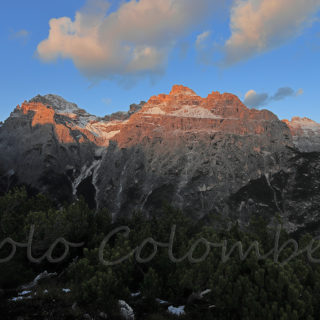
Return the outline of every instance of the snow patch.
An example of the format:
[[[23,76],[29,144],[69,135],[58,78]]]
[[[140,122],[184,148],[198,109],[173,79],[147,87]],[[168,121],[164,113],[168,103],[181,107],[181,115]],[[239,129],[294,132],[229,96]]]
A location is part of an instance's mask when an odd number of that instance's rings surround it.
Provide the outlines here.
[[[94,174],[95,170],[98,168],[101,163],[101,159],[99,160],[94,160],[90,166],[85,165],[83,166],[79,175],[74,181],[72,185],[73,189],[73,195],[75,196],[77,192],[77,189],[81,182],[90,176]]]
[[[27,290],[25,290],[20,293],[18,293],[19,296],[23,296],[28,294],[32,292],[33,291]]]
[[[185,306],[181,306],[177,307],[169,306],[168,308],[168,312],[170,313],[178,316],[185,315],[185,311],[184,310]]]
[[[19,297],[14,297],[8,300],[11,301],[15,302],[17,301],[21,301],[27,299],[32,299],[32,296],[25,296],[27,297],[23,296],[17,296]]]
[[[197,106],[184,106],[180,109],[170,113],[170,115],[180,117],[193,118],[212,119],[220,119],[221,117],[216,115],[212,113],[208,110],[204,108]]]
[[[21,289],[23,289],[27,290],[32,288],[36,286],[40,280],[50,278],[58,275],[56,274],[58,273],[48,273],[47,271],[43,271],[45,272],[38,274],[33,281],[26,285],[21,286]]]
[[[310,119],[306,118],[293,117],[289,125],[296,129],[301,129],[304,135],[315,134],[320,134],[320,124]]]
[[[97,121],[98,118],[97,117],[92,115],[87,114],[85,115],[80,115],[76,122],[77,125],[81,128],[86,128],[87,124],[93,121]]]
[[[142,112],[143,114],[162,115],[170,116],[174,117],[189,118],[211,119],[221,119],[221,116],[216,115],[214,114],[210,111],[204,108],[197,105],[186,105],[188,106],[183,106],[179,109],[171,112],[166,112],[162,110],[159,106],[146,109]]]
[[[212,290],[211,289],[207,289],[205,290],[200,293],[200,297],[202,298],[206,295],[210,293]]]
[[[114,130],[116,131],[105,132],[101,132],[103,133],[99,136],[101,137],[105,139],[105,140],[109,140],[119,133],[121,131],[119,130]]]
[[[163,300],[162,300],[158,298],[156,298],[156,302],[158,302],[160,304],[167,304],[170,302]]]
[[[164,115],[167,113],[165,112],[159,107],[153,107],[148,109],[147,109],[142,112],[142,113],[149,114]]]
[[[66,113],[72,113],[75,111],[79,110],[78,106],[75,104],[67,101],[63,98],[61,96],[50,94],[48,94],[43,97],[50,102],[54,108],[60,111],[62,111]]]
[[[132,297],[136,297],[142,294],[140,293],[142,292],[138,291],[140,292],[132,293],[131,294]]]
[[[99,137],[103,138],[107,140],[111,139],[114,136],[120,132],[120,130],[116,130],[110,131],[110,127],[122,124],[125,122],[117,121],[113,121],[108,123],[102,122],[97,122],[89,123],[86,125],[86,129],[96,136]]]
[[[25,298],[20,296],[18,297],[14,297],[9,300],[13,301],[17,301],[22,300]]]

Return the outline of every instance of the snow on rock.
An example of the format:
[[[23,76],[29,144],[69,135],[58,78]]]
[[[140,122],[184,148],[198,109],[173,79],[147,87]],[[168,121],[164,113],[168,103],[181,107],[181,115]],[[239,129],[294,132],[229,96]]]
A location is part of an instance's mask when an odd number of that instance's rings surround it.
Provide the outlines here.
[[[203,299],[205,295],[209,294],[211,291],[211,289],[207,289],[201,292],[194,292],[190,295],[188,299],[188,303],[191,303],[195,300],[201,300]]]
[[[167,113],[165,112],[159,107],[152,107],[147,109],[146,109],[142,112],[140,113],[148,114],[163,115],[164,115]]]
[[[168,115],[179,117],[192,118],[211,119],[220,119],[221,117],[214,114],[210,111],[204,108],[197,106],[193,106],[187,105],[189,106],[184,106],[178,110],[172,112]]]
[[[21,296],[18,297],[14,297],[9,300],[13,301],[17,301],[22,300],[25,298]]]
[[[30,299],[33,297],[31,296],[17,296],[19,297],[14,297],[8,300],[15,302],[18,301],[21,301],[26,299]]]
[[[105,140],[109,140],[114,137],[114,136],[120,132],[120,130],[117,130],[113,131],[100,133],[102,134],[98,137],[101,137],[105,139]]]
[[[61,290],[65,293],[70,293],[71,291],[71,289],[65,288],[64,288]]]
[[[305,152],[320,152],[320,124],[308,118],[293,117],[291,121],[286,120],[282,120],[289,128],[293,137],[293,141],[295,145],[300,151]]]
[[[48,94],[44,96],[43,96],[57,111],[65,113],[73,113],[79,110],[78,106],[74,103],[69,102],[60,96],[52,94]]]
[[[189,105],[187,106],[183,106],[177,110],[169,112],[166,112],[162,110],[159,106],[150,108],[146,108],[142,113],[144,114],[157,115],[164,115],[173,117],[188,118],[212,119],[221,119],[221,116],[216,115],[214,114],[210,111],[202,107],[200,107],[196,105],[192,106],[193,105]]]
[[[54,277],[55,276],[57,276],[57,273],[49,273],[46,271],[44,271],[44,272],[36,276],[34,280],[28,284],[21,286],[21,289],[27,290],[32,288],[36,286],[40,280],[41,280]]]
[[[32,292],[33,291],[27,290],[25,290],[20,293],[18,293],[19,296],[23,296],[28,294]]]
[[[170,302],[163,300],[162,300],[158,298],[156,298],[156,302],[158,302],[160,304],[167,304]]]
[[[131,294],[132,297],[136,297],[142,294],[140,293],[142,292],[138,291],[140,292],[132,293]]]
[[[286,120],[282,120],[290,127],[288,128],[292,128],[293,134],[299,134],[299,130],[304,134],[308,134],[312,133],[319,134],[320,132],[320,124],[310,119],[305,117],[303,118],[297,117],[293,117],[291,121]]]
[[[102,121],[96,122],[90,122],[86,125],[86,129],[96,136],[108,140],[110,139],[118,133],[120,132],[119,127],[122,124],[127,122],[123,121],[120,121],[116,120],[108,123]],[[116,128],[114,129],[116,130],[112,130],[112,127]]]
[[[168,312],[170,313],[178,316],[185,315],[185,311],[184,310],[185,306],[181,306],[177,307],[169,306],[168,308]]]
[[[65,116],[74,121],[80,128],[84,128],[88,122],[93,121],[98,121],[99,117],[90,114],[84,110],[80,108],[74,103],[68,101],[61,97],[57,95],[52,94],[48,94],[43,96],[38,95],[30,100],[29,103],[40,103],[47,107],[54,110],[57,115]]]
[[[119,300],[118,302],[119,304],[121,316],[126,320],[134,320],[135,316],[134,315],[133,309],[124,301],[123,300]]]
[[[73,185],[73,195],[75,196],[77,192],[77,189],[81,182],[87,178],[94,174],[95,170],[98,168],[101,163],[101,159],[97,160],[94,160],[91,165],[87,166],[88,165],[83,166],[79,175],[74,181],[72,187]]]
[[[211,289],[207,289],[205,290],[200,293],[200,297],[202,298],[206,295],[210,293],[212,290]]]

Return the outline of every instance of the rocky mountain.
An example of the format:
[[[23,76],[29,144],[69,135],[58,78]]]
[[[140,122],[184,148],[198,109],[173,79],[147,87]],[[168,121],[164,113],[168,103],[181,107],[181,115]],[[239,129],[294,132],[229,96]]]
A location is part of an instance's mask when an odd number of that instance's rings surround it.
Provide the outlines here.
[[[279,214],[291,232],[310,225],[317,226],[320,201],[317,196],[318,180],[320,137],[320,125],[308,119],[294,118],[290,121],[280,121],[271,111],[248,109],[234,94],[213,92],[204,99],[187,87],[175,85],[169,94],[161,94],[137,105],[131,105],[130,110],[103,117],[96,117],[55,95],[38,96],[16,108],[0,128],[0,184],[2,193],[14,185],[23,184],[36,191],[47,192],[59,202],[68,201],[80,195],[84,196],[92,207],[107,207],[115,217],[129,214],[138,209],[148,214],[158,214],[164,201],[199,218],[212,214],[222,221],[238,221],[245,226],[252,214],[259,213],[271,219]]]
[[[293,139],[295,146],[301,151],[307,152],[311,152],[315,151],[320,152],[320,124],[308,118],[293,117],[291,121],[283,120],[287,125],[290,129]]]

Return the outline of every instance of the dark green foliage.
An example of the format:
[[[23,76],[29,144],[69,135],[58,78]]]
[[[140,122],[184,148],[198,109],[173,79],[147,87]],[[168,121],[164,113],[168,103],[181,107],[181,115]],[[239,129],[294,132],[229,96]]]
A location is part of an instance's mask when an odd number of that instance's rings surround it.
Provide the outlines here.
[[[159,295],[161,286],[160,278],[153,268],[150,268],[146,274],[145,275],[143,281],[141,285],[141,291],[148,301],[149,300],[152,304]]]
[[[0,264],[0,287],[12,287],[31,280],[38,270],[44,271],[44,267],[58,272],[67,269],[65,280],[72,289],[72,297],[79,305],[87,310],[104,311],[111,315],[118,314],[118,299],[126,300],[134,307],[137,317],[148,319],[175,319],[166,313],[166,308],[156,303],[156,298],[164,299],[175,305],[186,305],[186,319],[318,319],[320,295],[320,266],[316,263],[309,263],[306,251],[283,265],[273,262],[273,255],[261,260],[251,251],[243,262],[239,257],[238,247],[231,253],[228,262],[222,263],[222,248],[210,248],[209,253],[204,242],[198,239],[205,239],[211,243],[220,244],[227,240],[227,254],[233,245],[241,241],[245,253],[254,241],[258,241],[261,254],[265,254],[274,248],[276,227],[268,228],[262,218],[254,217],[246,231],[240,229],[236,223],[229,229],[216,228],[214,224],[195,222],[178,210],[165,206],[160,214],[147,219],[139,212],[133,214],[130,218],[122,219],[112,223],[109,214],[104,210],[96,212],[90,209],[82,199],[65,208],[57,209],[42,195],[30,199],[24,189],[18,189],[0,198],[0,238],[12,237],[16,241],[27,241],[31,225],[36,226],[33,241],[33,255],[40,257],[57,238],[62,237],[74,243],[84,242],[84,247],[72,249],[64,262],[54,266],[45,262],[35,265],[27,261],[25,249],[18,249],[14,259],[8,263]],[[128,255],[124,262],[111,266],[106,266],[99,261],[99,247],[109,232],[120,226],[127,226],[131,231],[126,235],[123,229],[112,236],[102,249],[104,261],[112,262]],[[289,244],[280,254],[279,261],[283,261],[293,253],[293,246]],[[307,234],[299,239],[299,249],[305,248],[311,243],[312,237]],[[168,250],[170,235],[175,230],[172,246],[172,255],[180,262],[170,260]],[[290,238],[283,230],[279,238],[280,246]],[[145,263],[140,263],[136,260],[138,251],[141,259],[153,258]],[[10,247],[2,247],[1,258],[10,252]],[[199,301],[199,293],[207,289],[212,290]],[[58,246],[53,253],[58,256],[63,252],[64,248]],[[142,292],[138,299],[131,297],[130,292]],[[319,250],[313,253],[314,258],[320,258]],[[151,238],[158,242],[154,248]],[[190,261],[191,256],[199,262]],[[313,247],[317,247],[317,240]]]
[[[82,243],[89,247],[93,248],[104,237],[104,233],[109,231],[110,225],[110,217],[107,212],[103,211],[95,212],[89,209],[86,203],[82,199],[62,209],[57,209],[44,195],[40,195],[30,198],[24,188],[13,190],[0,198],[0,241],[9,238],[19,243],[26,244],[32,240],[31,245],[33,258],[39,259],[47,252],[57,239],[63,238],[69,242],[76,243]],[[50,264],[46,259],[42,259],[41,263],[31,263],[27,257],[27,248],[22,248],[18,247],[14,256],[9,262],[0,263],[0,287],[9,288],[13,288],[20,284],[31,281],[36,274],[47,269],[55,271],[61,271],[76,255],[82,255],[83,247],[75,248],[70,248],[69,255],[60,263],[56,265]],[[63,255],[65,248],[62,244],[58,244],[53,251],[52,257],[57,258]],[[11,251],[11,245],[7,244],[1,248],[0,255],[0,259],[8,257]],[[34,230],[33,236],[31,232],[33,226]]]

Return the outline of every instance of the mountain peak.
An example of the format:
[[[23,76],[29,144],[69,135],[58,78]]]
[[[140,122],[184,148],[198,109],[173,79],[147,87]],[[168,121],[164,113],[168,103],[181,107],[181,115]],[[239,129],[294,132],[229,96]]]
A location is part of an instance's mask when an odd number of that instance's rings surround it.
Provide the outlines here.
[[[282,120],[288,126],[293,137],[294,142],[296,146],[300,151],[305,152],[320,152],[320,124],[306,117],[299,117],[295,116],[297,117],[292,117],[291,121],[286,119]]]
[[[304,117],[294,116],[296,117],[292,117],[291,122],[294,122],[299,123],[297,122],[306,123],[316,123],[316,122],[309,118],[305,117]]]
[[[171,90],[170,95],[171,96],[185,95],[188,96],[197,96],[197,94],[191,89],[185,86],[181,85],[174,85]]]
[[[43,96],[39,95],[38,95],[30,100],[29,102],[35,102],[42,103],[43,105],[52,107],[53,109],[59,113],[63,113],[67,114],[74,113],[81,110],[75,103],[72,103],[66,100],[62,97],[58,95],[50,94],[48,94]]]

